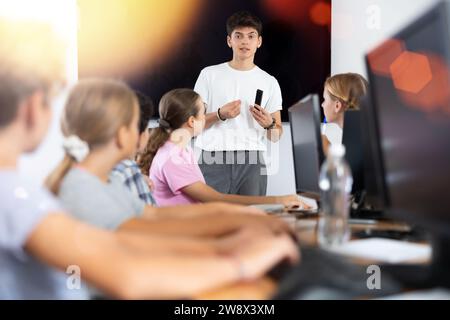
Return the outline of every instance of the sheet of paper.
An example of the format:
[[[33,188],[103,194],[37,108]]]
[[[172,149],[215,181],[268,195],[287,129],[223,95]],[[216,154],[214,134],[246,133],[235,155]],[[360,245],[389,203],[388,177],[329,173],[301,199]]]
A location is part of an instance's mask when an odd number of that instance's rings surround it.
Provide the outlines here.
[[[369,239],[353,240],[340,246],[329,249],[332,252],[348,256],[388,263],[401,263],[427,261],[431,258],[432,251],[430,245],[412,243],[403,241],[378,238],[371,238]]]
[[[313,199],[299,195],[298,196],[300,199],[302,201],[311,207],[311,209],[317,209],[318,207],[317,201]]]

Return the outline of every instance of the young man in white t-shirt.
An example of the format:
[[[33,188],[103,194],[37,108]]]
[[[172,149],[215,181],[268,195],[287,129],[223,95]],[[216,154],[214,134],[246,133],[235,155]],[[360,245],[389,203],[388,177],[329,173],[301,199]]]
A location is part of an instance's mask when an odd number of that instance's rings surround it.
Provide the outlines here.
[[[263,157],[263,153],[266,149],[267,139],[273,142],[278,141],[282,133],[281,117],[282,101],[281,91],[277,80],[254,64],[255,53],[262,44],[262,24],[260,20],[250,13],[244,11],[233,14],[227,21],[227,43],[234,53],[231,61],[208,67],[202,70],[196,82],[194,90],[199,93],[207,107],[205,132],[197,138],[196,145],[203,151],[199,163],[208,185],[223,193],[228,193],[246,195],[266,195],[267,179]],[[256,93],[258,89],[263,91],[261,105],[255,105]]]

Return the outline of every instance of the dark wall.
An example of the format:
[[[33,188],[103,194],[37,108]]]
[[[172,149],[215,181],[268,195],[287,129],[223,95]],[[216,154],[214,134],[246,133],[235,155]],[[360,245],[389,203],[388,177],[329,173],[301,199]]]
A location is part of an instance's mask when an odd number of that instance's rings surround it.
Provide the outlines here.
[[[325,79],[330,74],[330,27],[314,24],[309,17],[308,10],[315,4],[319,2],[331,6],[330,1],[302,0],[206,0],[196,23],[191,32],[183,38],[180,49],[164,62],[150,70],[144,70],[138,75],[126,79],[132,87],[149,95],[157,104],[163,94],[172,89],[182,87],[192,88],[202,68],[230,60],[233,53],[226,43],[226,32],[225,23],[228,16],[239,10],[248,10],[260,17],[264,24],[263,37],[263,45],[257,52],[255,61],[257,65],[277,78],[281,87],[283,98],[283,120],[288,121],[287,108],[309,93],[314,92],[321,93]]]

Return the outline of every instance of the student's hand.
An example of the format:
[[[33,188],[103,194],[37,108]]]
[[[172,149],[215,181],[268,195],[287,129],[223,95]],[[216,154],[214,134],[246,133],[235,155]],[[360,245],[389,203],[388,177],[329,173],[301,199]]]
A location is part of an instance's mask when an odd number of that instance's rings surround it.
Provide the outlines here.
[[[244,280],[249,280],[256,279],[262,276],[277,264],[287,258],[291,263],[295,263],[299,261],[299,251],[296,244],[287,235],[274,236],[260,235],[237,247],[231,255],[231,259],[235,260],[237,266],[240,270],[241,276]]]
[[[311,206],[310,206],[304,202],[296,195],[289,195],[285,196],[282,196],[278,197],[278,199],[277,203],[282,204],[288,209],[293,208],[298,208],[302,209],[307,210],[311,209]]]
[[[275,217],[267,215],[264,211],[253,207],[222,203],[207,203],[209,204],[195,205],[193,206],[203,206],[202,212],[203,214],[208,213],[212,215],[219,215],[220,217],[213,219],[219,223],[225,228],[226,228],[232,225],[237,229],[245,228],[262,229],[266,230],[273,234],[289,234],[295,239],[295,233],[287,223]],[[198,213],[198,208],[196,210]]]
[[[209,202],[211,203],[197,204],[193,205],[183,206],[186,210],[183,212],[193,212],[192,216],[201,215],[218,215],[251,215],[264,216],[267,214],[262,210],[254,207],[220,202]]]
[[[272,124],[273,120],[273,119],[270,113],[260,106],[259,105],[255,105],[250,107],[250,112],[253,117],[258,123],[262,128],[266,128],[270,126]]]
[[[240,229],[245,228],[259,229],[262,228],[268,231],[273,234],[289,234],[292,238],[296,238],[295,231],[285,222],[281,219],[266,214],[264,215],[231,215],[223,216],[224,219],[230,220],[229,223]],[[227,222],[225,221],[222,223],[227,224]]]
[[[241,110],[241,100],[236,100],[226,104],[222,107],[220,109],[220,117],[223,119],[231,119],[236,117],[240,114]]]
[[[235,249],[253,240],[257,237],[264,236],[270,236],[274,234],[268,228],[260,227],[244,227],[232,233],[222,237],[212,240],[214,244],[215,249],[219,255],[227,255],[232,254]]]

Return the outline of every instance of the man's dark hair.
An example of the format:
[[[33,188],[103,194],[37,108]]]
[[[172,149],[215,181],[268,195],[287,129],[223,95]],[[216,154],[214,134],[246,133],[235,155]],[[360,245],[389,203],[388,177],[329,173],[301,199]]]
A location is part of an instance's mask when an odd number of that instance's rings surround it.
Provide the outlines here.
[[[247,11],[239,11],[230,16],[227,20],[226,24],[228,36],[230,36],[235,29],[243,27],[249,27],[254,28],[258,32],[258,36],[261,36],[262,32],[262,22],[258,17]]]
[[[138,91],[135,91],[136,95],[138,99],[140,111],[139,132],[141,135],[147,129],[149,120],[151,119],[154,113],[154,104],[151,98],[148,96]]]

